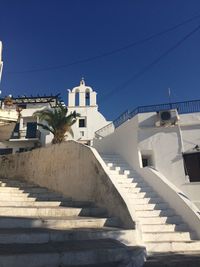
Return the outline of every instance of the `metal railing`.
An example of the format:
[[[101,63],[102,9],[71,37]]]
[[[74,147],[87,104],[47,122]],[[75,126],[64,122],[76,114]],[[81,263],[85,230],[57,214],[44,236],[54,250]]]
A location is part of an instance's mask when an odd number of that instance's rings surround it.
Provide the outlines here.
[[[169,103],[165,103],[161,104],[144,106],[140,106],[131,111],[127,110],[124,112],[112,122],[115,128],[119,127],[121,125],[128,120],[140,113],[157,112],[164,110],[178,109],[177,110],[179,114],[184,114],[191,113],[200,112],[200,100],[194,100],[190,101],[178,102]],[[106,132],[107,125],[96,132],[98,134],[100,134],[100,132]],[[101,137],[104,137],[106,135],[101,135]]]
[[[200,100],[193,100],[191,101],[177,102],[169,103],[165,103],[161,104],[144,106],[140,106],[136,108],[132,111],[126,111],[119,116],[118,118],[113,121],[113,123],[115,126],[115,128],[119,127],[122,124],[129,119],[133,118],[136,115],[140,113],[156,112],[164,110],[178,109],[177,110],[179,114],[184,114],[191,113],[200,112]]]
[[[27,135],[27,130],[20,130],[12,133],[12,135],[10,139],[22,140],[35,139],[40,139],[41,135],[41,134],[40,130],[37,129],[35,133],[35,135],[34,133],[31,137]]]

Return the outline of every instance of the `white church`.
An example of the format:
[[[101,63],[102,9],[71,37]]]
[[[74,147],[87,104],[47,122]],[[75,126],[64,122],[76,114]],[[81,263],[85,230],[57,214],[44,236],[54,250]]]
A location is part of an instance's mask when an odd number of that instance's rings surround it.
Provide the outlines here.
[[[39,146],[44,146],[51,143],[53,136],[51,133],[37,126],[38,119],[33,117],[34,112],[42,110],[55,108],[61,103],[57,95],[51,96],[41,96],[31,97],[23,96],[15,98],[16,97],[11,97],[11,104],[7,105],[6,98],[0,98],[0,107],[2,111],[14,112],[20,108],[20,120],[16,124],[16,126],[12,134],[9,139],[2,142],[0,142],[0,148],[1,154],[27,151]],[[71,90],[68,90],[68,114],[74,111],[80,114],[80,116],[77,121],[72,127],[74,137],[68,135],[67,140],[72,139],[90,146],[95,136],[95,132],[109,123],[98,110],[98,106],[96,100],[97,93],[90,87],[86,85],[84,79],[81,79],[79,86],[75,87]]]

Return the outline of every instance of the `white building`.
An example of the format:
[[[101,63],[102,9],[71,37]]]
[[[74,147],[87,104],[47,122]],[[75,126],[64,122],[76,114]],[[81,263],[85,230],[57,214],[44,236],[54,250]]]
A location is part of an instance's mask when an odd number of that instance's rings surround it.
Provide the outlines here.
[[[135,169],[143,176],[145,176],[145,172],[149,168],[157,171],[157,173],[166,178],[168,182],[176,186],[182,193],[200,208],[200,101],[188,101],[188,102],[142,107],[138,108],[132,112],[122,114],[117,120],[113,122],[115,126],[115,130],[110,134],[109,128],[101,129],[104,133],[105,137],[94,141],[94,145],[100,153],[107,154],[119,154]],[[105,135],[107,129],[108,135]],[[148,179],[151,179],[150,174]]]
[[[72,127],[74,134],[74,139],[79,141],[83,143],[90,144],[95,136],[95,132],[101,128],[109,124],[110,122],[106,120],[102,114],[98,111],[98,107],[96,97],[97,93],[90,87],[85,85],[85,83],[84,79],[82,79],[79,86],[73,88],[72,90],[68,90],[68,109],[69,113],[75,111],[80,114],[81,118],[78,118],[78,123],[77,123]]]
[[[11,133],[9,138],[2,140],[3,138],[0,137],[0,154],[6,154],[26,151],[39,146],[44,145],[49,142],[50,142],[52,138],[49,132],[46,131],[37,126],[37,119],[33,115],[34,112],[42,110],[47,108],[50,109],[56,107],[60,102],[58,96],[48,96],[26,97],[25,96],[14,98],[10,98],[8,103],[6,98],[0,98],[0,111],[4,112],[5,111],[10,114],[17,113],[16,110],[20,113],[20,117],[18,122],[16,124],[13,132]],[[5,130],[1,127],[0,132],[1,134],[1,129]]]

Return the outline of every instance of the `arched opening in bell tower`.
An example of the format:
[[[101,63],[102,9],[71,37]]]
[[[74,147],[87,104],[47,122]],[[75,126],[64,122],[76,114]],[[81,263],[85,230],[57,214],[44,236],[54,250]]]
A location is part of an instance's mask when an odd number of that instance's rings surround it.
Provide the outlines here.
[[[90,106],[90,90],[88,89],[86,89],[85,94],[85,104],[86,106]]]
[[[79,94],[79,90],[76,90],[75,93],[75,106],[79,106],[80,104]]]

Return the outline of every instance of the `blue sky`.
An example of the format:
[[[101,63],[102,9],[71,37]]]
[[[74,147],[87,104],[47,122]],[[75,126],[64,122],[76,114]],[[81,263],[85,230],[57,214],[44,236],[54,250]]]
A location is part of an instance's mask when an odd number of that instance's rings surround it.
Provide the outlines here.
[[[130,79],[180,40],[200,24],[200,18],[192,21],[173,31],[133,47],[111,55],[87,62],[61,68],[60,66],[67,65],[74,62],[106,53],[165,30],[194,16],[200,14],[200,0],[194,0],[54,0],[0,0],[0,39],[4,45],[3,53],[4,67],[1,86],[2,95],[37,95],[61,93],[63,99],[67,104],[67,89],[78,85],[81,77],[85,77],[86,84],[93,87],[97,92],[100,111],[109,119],[114,119],[126,109],[133,109],[140,105],[156,104],[168,101],[168,90],[170,86],[172,101],[181,101],[195,99],[200,99],[200,30],[194,34],[140,77],[123,86]]]

